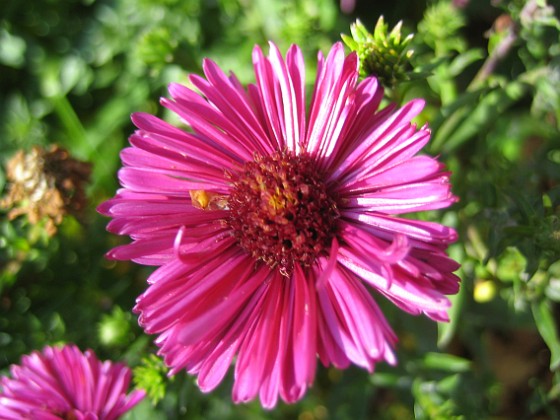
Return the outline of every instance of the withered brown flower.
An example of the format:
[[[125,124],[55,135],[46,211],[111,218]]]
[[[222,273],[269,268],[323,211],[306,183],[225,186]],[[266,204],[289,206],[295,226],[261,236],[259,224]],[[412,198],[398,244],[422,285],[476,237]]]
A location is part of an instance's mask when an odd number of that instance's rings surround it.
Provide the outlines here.
[[[56,226],[61,223],[65,215],[70,214],[80,217],[87,204],[85,188],[90,178],[92,164],[75,159],[64,149],[56,145],[52,145],[47,149],[35,145],[28,153],[20,149],[7,163],[8,192],[0,201],[0,207],[9,210],[8,217],[11,221],[20,215],[26,215],[30,223],[35,224],[45,219],[45,230],[50,237],[57,232]]]

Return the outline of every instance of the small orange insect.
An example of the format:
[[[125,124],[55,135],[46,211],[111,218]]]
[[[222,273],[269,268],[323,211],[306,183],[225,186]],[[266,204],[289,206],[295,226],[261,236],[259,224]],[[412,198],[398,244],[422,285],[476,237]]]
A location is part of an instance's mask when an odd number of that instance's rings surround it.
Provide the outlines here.
[[[190,190],[189,193],[194,207],[203,210],[228,210],[228,205],[227,196],[203,190]]]

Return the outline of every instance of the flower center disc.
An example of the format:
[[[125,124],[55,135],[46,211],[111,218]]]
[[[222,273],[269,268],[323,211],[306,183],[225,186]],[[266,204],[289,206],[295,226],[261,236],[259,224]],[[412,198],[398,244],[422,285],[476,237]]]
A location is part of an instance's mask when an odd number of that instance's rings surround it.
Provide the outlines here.
[[[310,266],[321,253],[327,252],[330,248],[332,239],[336,233],[339,214],[336,201],[329,195],[321,176],[317,172],[312,158],[304,154],[296,155],[289,150],[264,157],[257,156],[254,161],[246,163],[242,171],[232,176],[233,186],[228,204],[231,212],[227,222],[232,229],[241,247],[251,254],[254,258],[262,260],[272,268],[278,267],[280,273],[289,277],[295,264]]]

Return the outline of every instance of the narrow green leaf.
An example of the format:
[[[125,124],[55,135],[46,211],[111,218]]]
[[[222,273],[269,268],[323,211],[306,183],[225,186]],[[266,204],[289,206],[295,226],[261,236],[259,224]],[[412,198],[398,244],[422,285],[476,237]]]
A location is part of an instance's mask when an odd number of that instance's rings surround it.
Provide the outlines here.
[[[450,63],[449,68],[449,74],[455,77],[459,75],[469,66],[475,62],[483,59],[485,55],[481,49],[472,49],[463,53],[458,56]]]
[[[457,373],[469,371],[471,362],[468,360],[454,355],[443,353],[430,352],[425,355],[422,361],[422,367],[429,369],[433,369]]]
[[[476,135],[485,130],[492,125],[501,114],[516,102],[522,98],[526,91],[526,87],[517,82],[513,82],[502,88],[497,88],[481,98],[478,104],[473,110],[469,110],[462,108],[457,112],[464,112],[462,123],[453,130],[445,140],[442,150],[449,153]]]
[[[458,324],[460,314],[463,306],[464,298],[463,296],[465,292],[463,290],[466,288],[462,287],[457,295],[451,296],[449,297],[451,301],[452,305],[449,312],[450,322],[438,322],[438,347],[443,348],[447,346],[455,334]]]
[[[464,305],[466,294],[466,289],[463,283],[456,295],[448,296],[451,302],[451,306],[448,313],[449,318],[449,322],[438,322],[438,347],[441,349],[447,346],[455,334]],[[465,258],[463,247],[456,245],[454,245],[449,248],[449,255],[457,261],[461,261]],[[463,279],[465,278],[463,270],[459,269],[456,274]]]
[[[533,303],[532,310],[535,322],[541,336],[549,348],[551,353],[550,367],[551,371],[557,369],[560,365],[560,341],[557,328],[548,300],[541,300],[543,301]]]

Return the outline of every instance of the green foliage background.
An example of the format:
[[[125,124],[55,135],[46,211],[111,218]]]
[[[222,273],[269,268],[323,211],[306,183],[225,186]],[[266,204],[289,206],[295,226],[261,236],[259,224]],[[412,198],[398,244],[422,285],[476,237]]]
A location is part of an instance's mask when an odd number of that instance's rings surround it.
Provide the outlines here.
[[[67,216],[55,237],[49,238],[41,225],[30,225],[24,217],[9,222],[4,211],[0,220],[0,371],[7,373],[9,364],[19,362],[21,355],[49,344],[69,342],[94,349],[102,358],[125,361],[135,368],[135,379],[151,396],[127,415],[126,419],[337,419],[560,418],[560,261],[560,46],[558,5],[543,0],[455,1],[358,2],[352,14],[344,14],[335,0],[33,0],[25,2],[9,0],[0,9],[0,160],[3,165],[17,150],[55,143],[67,148],[76,158],[93,163],[92,181],[88,189],[89,205],[84,223]],[[434,137],[426,152],[439,155],[453,173],[452,184],[461,201],[448,210],[418,216],[455,226],[461,238],[450,250],[450,254],[461,263],[462,292],[453,297],[452,322],[440,325],[401,313],[390,305],[382,307],[399,337],[397,368],[380,365],[372,376],[355,367],[344,371],[322,368],[306,398],[293,406],[281,404],[273,412],[264,411],[257,402],[238,406],[230,403],[231,376],[212,395],[201,394],[192,378],[182,373],[169,380],[150,339],[141,332],[131,311],[135,298],[143,291],[150,268],[105,260],[104,253],[123,240],[105,232],[106,220],[94,212],[97,205],[114,194],[120,153],[133,129],[128,115],[141,110],[168,117],[157,104],[168,82],[185,82],[187,73],[200,73],[202,57],[209,57],[247,83],[252,80],[251,47],[274,40],[284,52],[292,42],[303,46],[307,64],[312,67],[318,50],[327,51],[358,17],[372,32],[380,14],[391,27],[403,19],[403,34],[414,33],[409,80],[387,90],[387,98],[400,102],[423,96],[428,103],[418,123],[429,122]],[[0,172],[0,189],[6,187],[6,172]]]

